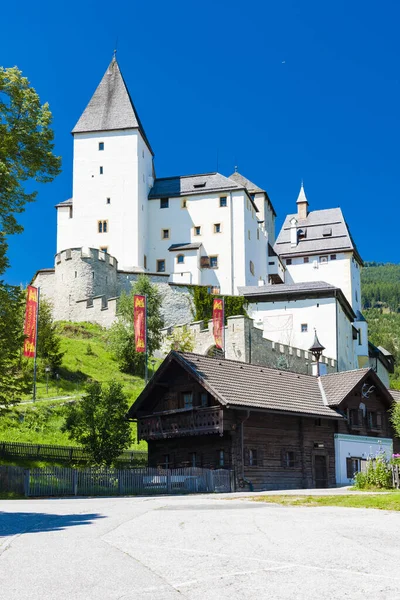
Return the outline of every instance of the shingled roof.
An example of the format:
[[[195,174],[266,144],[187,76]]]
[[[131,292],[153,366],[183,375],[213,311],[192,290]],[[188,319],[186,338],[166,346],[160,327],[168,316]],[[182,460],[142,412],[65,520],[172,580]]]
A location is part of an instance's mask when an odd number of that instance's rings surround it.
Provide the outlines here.
[[[347,371],[329,374],[321,376],[321,381],[328,405],[331,406],[338,406],[346,396],[350,393],[359,385],[368,378],[372,378],[390,405],[393,400],[389,392],[376,374],[374,370],[370,368],[363,368]]]
[[[306,219],[299,219],[297,214],[293,214],[287,215],[274,246],[275,251],[282,257],[291,257],[337,251],[353,251],[360,262],[362,262],[340,208],[313,211],[308,213]],[[305,237],[301,237],[294,248],[291,244],[291,239],[290,235],[291,225],[290,221],[294,218],[298,220],[297,228],[302,230],[306,233]]]
[[[151,153],[153,153],[136,110],[129,93],[118,64],[115,58],[113,58],[94,94],[74,128],[72,133],[98,132],[105,131],[127,129],[139,129]]]
[[[245,187],[250,194],[254,194],[261,193],[265,194],[266,197],[275,216],[276,216],[276,212],[268,195],[266,191],[258,186],[242,175],[237,172],[235,172],[228,177],[239,185]]]
[[[129,410],[128,417],[134,418],[146,398],[156,384],[157,379],[162,379],[169,365],[173,361],[177,362],[194,377],[224,406],[248,409],[264,409],[272,411],[337,419],[343,419],[342,415],[324,404],[317,378],[309,375],[305,375],[236,361],[213,358],[191,353],[180,353],[172,351],[166,358],[154,377]]]
[[[203,194],[209,192],[226,192],[232,190],[238,190],[245,189],[243,185],[239,185],[230,179],[216,172],[199,174],[156,179],[152,188],[149,194],[149,199],[168,197],[172,197],[185,196],[193,194]]]

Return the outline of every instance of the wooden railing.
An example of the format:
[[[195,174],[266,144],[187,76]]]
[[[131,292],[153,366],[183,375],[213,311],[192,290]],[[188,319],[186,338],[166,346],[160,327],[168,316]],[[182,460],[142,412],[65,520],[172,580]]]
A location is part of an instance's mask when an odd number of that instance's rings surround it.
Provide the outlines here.
[[[146,440],[176,437],[217,433],[223,435],[223,411],[221,407],[212,407],[200,408],[201,407],[188,410],[156,414],[143,417],[138,420],[138,438]]]

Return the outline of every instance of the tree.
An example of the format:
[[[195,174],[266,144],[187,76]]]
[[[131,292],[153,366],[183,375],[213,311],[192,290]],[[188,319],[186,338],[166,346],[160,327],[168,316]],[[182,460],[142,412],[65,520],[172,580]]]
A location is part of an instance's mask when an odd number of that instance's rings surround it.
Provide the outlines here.
[[[150,356],[161,347],[162,340],[161,331],[164,325],[164,322],[160,311],[162,302],[162,298],[157,286],[151,283],[149,278],[145,275],[141,275],[138,280],[132,287],[130,294],[123,293],[119,299],[118,308],[119,319],[112,327],[110,331],[110,338],[111,348],[115,356],[120,368],[123,372],[142,375],[144,371],[144,364],[145,358],[144,353],[136,353],[135,349],[133,315],[133,297],[135,294],[147,296],[147,339],[148,355]]]
[[[65,353],[60,351],[61,338],[57,334],[57,329],[52,317],[52,309],[51,305],[44,297],[40,298],[38,322],[37,356],[42,360],[44,366],[50,366],[53,371],[61,367],[63,354]]]
[[[400,438],[400,403],[396,402],[391,410],[391,414],[390,418],[396,437]]]
[[[70,438],[84,447],[90,456],[91,464],[110,466],[121,453],[131,443],[131,430],[130,425],[125,416],[129,408],[126,397],[122,390],[122,385],[112,380],[108,385],[103,385],[97,382],[90,384],[85,395],[81,401],[67,405],[66,409],[67,413],[66,419],[62,430],[68,433]]]
[[[22,228],[14,215],[23,212],[26,203],[36,199],[37,191],[26,192],[22,183],[33,180],[40,183],[52,181],[60,170],[60,158],[53,155],[53,132],[51,128],[52,115],[47,104],[40,105],[39,97],[28,81],[16,67],[7,69],[0,67],[0,276],[4,273],[8,265],[6,236],[21,232]],[[21,350],[23,342],[23,294],[18,288],[7,285],[0,279],[0,412],[19,399],[26,386],[21,371]]]
[[[27,79],[17,67],[7,69],[0,67],[0,223],[0,230],[7,234],[14,234],[22,231],[22,226],[18,224],[14,214],[23,212],[26,203],[35,200],[38,191],[26,192],[22,183],[32,179],[41,183],[52,181],[60,172],[60,158],[53,154],[54,145],[53,141],[54,135],[51,128],[52,116],[47,103],[41,105],[38,95]]]
[[[181,327],[176,327],[171,334],[166,337],[165,341],[167,350],[175,350],[181,352],[192,352],[195,346],[195,337],[192,331],[185,326]]]

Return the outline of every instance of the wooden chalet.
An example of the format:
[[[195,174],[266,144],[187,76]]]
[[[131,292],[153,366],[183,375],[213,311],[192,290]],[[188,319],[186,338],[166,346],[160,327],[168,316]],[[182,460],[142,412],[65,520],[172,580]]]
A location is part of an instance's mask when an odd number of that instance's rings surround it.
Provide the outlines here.
[[[372,369],[361,369],[316,377],[241,362],[171,351],[127,414],[128,418],[137,421],[138,438],[148,441],[149,465],[162,468],[190,466],[234,469],[237,487],[249,486],[257,490],[319,487],[327,487],[342,483],[349,483],[363,460],[380,448],[391,454],[393,435],[388,416],[393,398]]]

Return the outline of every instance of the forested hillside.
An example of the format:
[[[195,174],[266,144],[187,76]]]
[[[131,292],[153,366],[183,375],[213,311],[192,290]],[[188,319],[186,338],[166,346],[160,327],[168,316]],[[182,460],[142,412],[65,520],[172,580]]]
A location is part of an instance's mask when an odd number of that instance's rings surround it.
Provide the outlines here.
[[[361,272],[363,313],[369,323],[369,338],[372,343],[378,346],[383,346],[393,354],[396,360],[395,372],[391,377],[391,386],[400,390],[400,264],[368,262]]]

